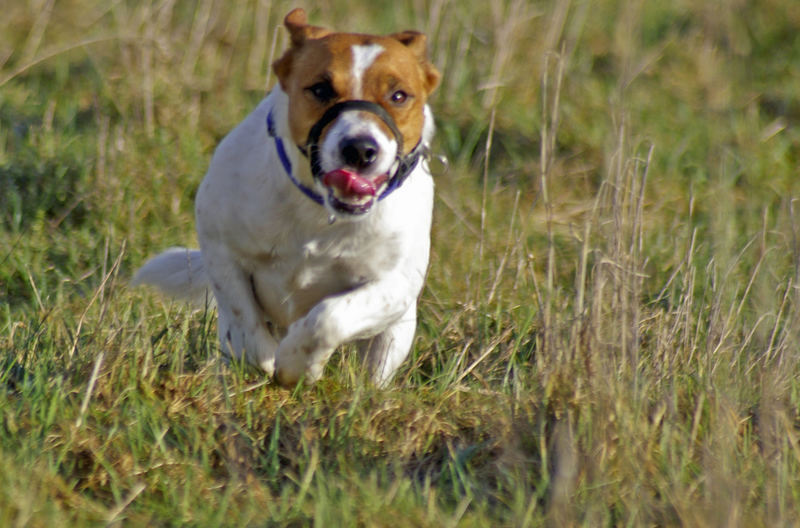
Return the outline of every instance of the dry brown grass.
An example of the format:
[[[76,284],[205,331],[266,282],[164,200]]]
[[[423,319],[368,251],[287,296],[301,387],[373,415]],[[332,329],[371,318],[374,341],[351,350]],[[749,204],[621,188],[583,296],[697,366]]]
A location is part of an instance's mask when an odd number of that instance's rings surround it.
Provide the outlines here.
[[[213,311],[198,314],[126,288],[126,277],[146,256],[171,245],[193,243],[192,197],[214,145],[256,103],[272,80],[267,67],[286,39],[277,24],[290,5],[256,0],[225,4],[211,0],[97,4],[42,1],[7,5],[0,31],[0,347],[6,353],[0,364],[0,525],[104,524],[467,526],[607,525],[778,526],[798,523],[800,448],[798,441],[798,188],[797,77],[785,66],[800,61],[796,33],[800,12],[791,0],[655,3],[603,1],[362,3],[356,8],[325,4],[311,11],[313,22],[373,32],[415,27],[426,31],[444,82],[433,102],[439,120],[438,149],[450,159],[450,171],[438,173],[433,255],[413,356],[388,392],[366,385],[357,359],[345,349],[318,385],[287,393],[239,365],[226,366],[217,359]]]

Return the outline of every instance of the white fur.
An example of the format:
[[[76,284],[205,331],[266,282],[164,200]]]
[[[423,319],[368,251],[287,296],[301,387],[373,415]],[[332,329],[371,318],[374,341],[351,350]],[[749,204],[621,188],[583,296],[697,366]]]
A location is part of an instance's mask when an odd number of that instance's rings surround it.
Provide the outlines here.
[[[377,58],[380,54],[384,52],[384,48],[377,44],[372,44],[368,45],[355,45],[351,47],[352,59],[351,79],[352,79],[354,86],[353,94],[355,98],[361,98],[363,90],[363,78],[365,73]]]
[[[136,273],[131,283],[133,287],[142,284],[151,284],[169,296],[185,300],[200,306],[213,300],[213,295],[210,291],[200,250],[192,250],[176,247],[171,248],[151,259],[141,268]]]
[[[172,293],[194,296],[199,290],[197,280],[204,275],[213,290],[219,313],[218,329],[222,350],[233,357],[241,357],[275,375],[282,384],[294,384],[304,375],[312,382],[320,376],[327,360],[337,347],[348,342],[359,342],[376,384],[387,383],[408,354],[415,330],[417,297],[421,291],[428,263],[433,194],[433,181],[424,162],[419,163],[402,186],[363,215],[330,223],[330,212],[305,196],[290,182],[278,158],[272,138],[267,136],[265,122],[268,112],[272,111],[278,135],[282,136],[297,179],[311,185],[312,180],[307,161],[293,145],[289,132],[286,94],[278,87],[222,141],[215,153],[196,199],[197,230],[202,252],[172,249],[148,262],[136,276],[136,281],[155,285]],[[429,141],[434,129],[430,112],[426,107],[424,141]],[[389,150],[394,142],[383,136],[383,145]]]
[[[395,139],[386,135],[378,124],[374,115],[364,112],[345,112],[331,126],[321,146],[321,164],[323,171],[330,171],[342,166],[344,162],[341,158],[340,145],[342,140],[347,137],[369,136],[376,140],[378,147],[378,157],[366,172],[362,173],[363,176],[372,177],[389,172],[396,160],[397,146]]]

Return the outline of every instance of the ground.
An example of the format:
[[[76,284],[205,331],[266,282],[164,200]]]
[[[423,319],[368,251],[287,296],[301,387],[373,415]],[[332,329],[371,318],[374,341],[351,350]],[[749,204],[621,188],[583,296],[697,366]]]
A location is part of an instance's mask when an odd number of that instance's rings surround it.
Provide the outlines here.
[[[306,7],[313,24],[364,32],[424,31],[443,82],[431,101],[439,125],[434,151],[449,163],[433,162],[437,189],[431,264],[412,356],[387,391],[370,387],[352,350],[335,355],[321,383],[287,392],[247,368],[218,360],[214,310],[195,311],[126,284],[146,258],[172,245],[195,245],[192,199],[217,142],[258,103],[275,80],[268,67],[287,41],[279,20],[296,4],[264,1],[35,2],[10,1],[0,21],[0,427],[0,525],[35,526],[114,524],[145,525],[499,526],[582,525],[788,526],[800,522],[799,258],[800,54],[800,5],[795,0],[662,2],[607,0],[349,2]]]

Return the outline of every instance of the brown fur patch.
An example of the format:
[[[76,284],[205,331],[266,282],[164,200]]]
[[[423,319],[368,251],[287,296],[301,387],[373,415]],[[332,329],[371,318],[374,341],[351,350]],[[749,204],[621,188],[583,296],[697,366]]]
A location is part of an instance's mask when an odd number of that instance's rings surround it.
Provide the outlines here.
[[[424,119],[423,109],[428,97],[438,84],[439,73],[426,57],[426,37],[418,32],[409,31],[388,36],[378,36],[349,33],[332,33],[327,30],[306,24],[305,13],[294,9],[284,20],[292,38],[292,46],[272,65],[282,87],[289,97],[290,128],[293,140],[299,145],[304,145],[309,131],[329,107],[338,102],[356,98],[357,88],[352,77],[353,55],[352,46],[377,44],[385,49],[364,73],[360,98],[380,104],[394,119],[403,136],[405,154],[420,141]],[[338,96],[334,99],[321,104],[307,89],[320,81],[329,81]],[[405,104],[399,105],[392,103],[391,97],[399,89],[410,95]]]

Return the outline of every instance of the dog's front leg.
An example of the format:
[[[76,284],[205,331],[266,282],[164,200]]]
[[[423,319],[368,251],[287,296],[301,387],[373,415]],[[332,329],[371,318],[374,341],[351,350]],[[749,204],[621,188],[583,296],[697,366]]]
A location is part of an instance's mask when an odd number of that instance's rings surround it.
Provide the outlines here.
[[[305,373],[307,381],[315,381],[320,377],[324,367],[333,352],[339,345],[356,340],[375,336],[398,324],[403,330],[401,339],[389,339],[386,343],[393,347],[405,348],[401,357],[406,355],[412,339],[408,337],[409,328],[412,337],[415,318],[404,320],[403,316],[414,310],[418,291],[401,278],[391,277],[358,288],[347,293],[327,298],[319,303],[305,316],[297,320],[289,328],[286,337],[281,341],[276,356],[276,378],[281,385],[293,387]],[[374,370],[376,381],[383,382],[390,378],[399,363],[396,359],[400,352],[392,353],[392,361]],[[375,354],[377,363],[384,362],[388,348],[384,345],[384,351]]]
[[[398,368],[406,358],[411,348],[416,328],[416,319],[417,303],[413,302],[405,314],[385,330],[367,341],[366,346],[366,363],[375,384],[380,387],[384,387],[390,382]]]
[[[274,371],[275,355],[279,343],[267,330],[265,316],[255,296],[251,276],[223,251],[217,251],[204,247],[203,254],[218,307],[218,329],[220,345],[223,353],[234,359],[240,359],[244,356],[247,362],[262,369],[270,377]]]

